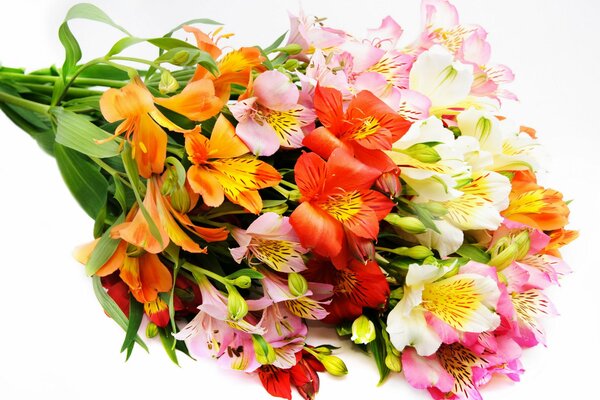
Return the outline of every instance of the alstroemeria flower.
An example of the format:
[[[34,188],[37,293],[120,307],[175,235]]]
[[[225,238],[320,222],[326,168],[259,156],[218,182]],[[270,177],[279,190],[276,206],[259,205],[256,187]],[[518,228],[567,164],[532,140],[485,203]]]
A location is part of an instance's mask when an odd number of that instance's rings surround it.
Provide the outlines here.
[[[512,190],[510,194],[510,202],[508,206],[502,213],[503,216],[513,221],[520,222],[534,228],[542,230],[554,230],[563,228],[567,224],[570,211],[567,205],[564,201],[561,193],[552,189],[547,189],[537,184],[535,175],[524,173],[517,173],[511,182],[512,186]]]
[[[261,281],[264,291],[265,297],[276,303],[283,303],[292,314],[305,319],[321,320],[326,317],[328,313],[323,307],[331,302],[325,299],[331,298],[333,287],[327,283],[308,282],[308,290],[302,294],[293,294],[289,288],[288,281],[271,271],[261,268],[260,272],[265,276]]]
[[[251,97],[239,101],[229,107],[233,115],[239,122],[236,128],[236,133],[254,154],[264,156],[269,156],[276,152],[280,146],[288,148],[301,148],[304,135],[303,128],[313,122],[315,118],[313,111],[299,104],[299,89],[286,75],[278,71],[274,70],[264,72],[257,77],[252,86]]]
[[[306,269],[302,256],[308,251],[301,246],[298,236],[289,222],[289,217],[284,217],[272,212],[268,212],[262,215],[252,222],[246,230],[236,228],[231,231],[232,235],[241,247],[229,249],[236,262],[241,263],[242,259],[246,257],[250,264],[254,263],[253,258],[278,272],[299,272]]]
[[[344,40],[346,34],[342,31],[324,27],[319,22],[318,17],[305,15],[304,11],[301,8],[298,16],[289,13],[290,25],[290,32],[287,44],[297,44],[301,46],[304,54],[311,54],[317,49],[328,49],[340,45]]]
[[[254,47],[244,47],[229,52],[221,57],[223,51],[216,45],[220,38],[231,36],[227,34],[216,36],[217,31],[220,31],[220,28],[211,35],[207,35],[197,28],[189,26],[184,26],[185,31],[194,34],[199,49],[206,51],[217,61],[218,72],[216,76],[211,73],[200,65],[197,66],[195,73],[190,82],[206,79],[213,81],[216,95],[224,104],[229,100],[231,89],[231,85],[235,84],[247,87],[250,83],[253,69],[264,70],[262,63],[265,59],[258,48]]]
[[[295,387],[304,400],[313,400],[319,389],[319,385],[320,381],[317,372],[324,372],[325,368],[316,358],[304,350],[296,354],[296,364],[287,370],[270,365],[262,366],[258,371],[259,377],[264,388],[273,396],[292,400],[291,387]]]
[[[268,164],[249,154],[249,149],[236,134],[233,125],[221,114],[215,124],[209,140],[197,130],[187,133],[185,139],[185,146],[190,160],[193,164],[189,169],[187,175],[191,188],[203,198],[205,204],[212,207],[217,207],[221,205],[226,197],[232,202],[240,205],[256,215],[262,208],[262,200],[257,190],[277,185],[281,179],[279,172]]]
[[[187,131],[178,126],[164,116],[155,105],[155,103],[181,114],[194,121],[203,121],[217,114],[222,107],[224,103],[215,96],[215,91],[211,81],[202,79],[188,84],[180,94],[167,98],[154,98],[139,78],[134,80],[120,89],[108,89],[102,96],[100,100],[100,109],[105,119],[109,122],[124,121],[115,129],[115,137],[124,133],[132,146],[132,156],[136,161],[139,174],[145,178],[149,178],[153,173],[157,174],[163,171],[166,154],[167,135],[161,126],[169,130],[183,133]]]
[[[363,314],[363,308],[377,309],[386,303],[390,290],[386,278],[376,262],[370,261],[364,264],[357,260],[352,260],[346,269],[337,269],[326,259],[313,258],[308,264],[308,268],[303,274],[308,280],[326,283],[333,285],[333,296],[330,304],[324,306],[329,313],[323,321],[332,324],[353,320]]]
[[[257,320],[252,314],[248,314],[244,319],[235,321],[229,318],[227,307],[227,297],[213,286],[206,277],[201,277],[198,282],[202,298],[202,304],[198,307],[199,313],[174,337],[179,340],[186,340],[191,353],[200,356],[208,356],[217,359],[220,365],[233,369],[251,372],[260,367],[253,349],[252,334],[265,335],[265,329],[259,325]]]
[[[410,128],[410,123],[396,113],[373,94],[367,91],[359,92],[350,102],[346,109],[343,104],[342,93],[335,89],[317,86],[315,93],[315,109],[318,117],[323,126],[314,130],[304,138],[304,145],[326,160],[336,148],[343,148],[365,164],[377,168],[383,172],[394,170],[396,165],[381,151],[391,149],[392,144],[398,140]]]
[[[360,162],[342,149],[335,149],[327,162],[314,153],[307,153],[300,156],[295,167],[295,179],[301,193],[301,203],[290,217],[290,222],[299,236],[303,247],[314,250],[317,254],[327,257],[331,257],[336,267],[345,268],[352,256],[363,261],[374,253],[373,242],[377,237],[379,230],[379,221],[386,216],[394,205],[386,196],[369,188],[380,175],[379,171]]]
[[[281,303],[274,303],[263,310],[263,314],[261,319],[260,324],[265,330],[263,337],[273,348],[275,352],[275,359],[272,365],[278,368],[287,369],[293,367],[296,363],[296,354],[302,351],[305,344],[308,329],[302,318],[294,314],[286,307]]]
[[[120,278],[127,286],[137,301],[143,304],[156,301],[158,297],[158,293],[170,291],[172,286],[172,277],[170,271],[160,260],[156,254],[148,253],[144,253],[138,256],[128,256],[127,251],[128,243],[121,240],[112,256],[105,262],[95,274],[100,277],[106,277],[118,270]],[[85,265],[89,259],[99,240],[97,240],[77,249],[74,254],[75,258],[80,262]]]
[[[497,305],[500,294],[497,282],[487,276],[471,273],[462,273],[443,279],[449,268],[442,268],[432,265],[411,264],[406,279],[403,298],[388,315],[387,328],[392,343],[397,350],[402,351],[407,346],[413,346],[419,355],[426,356],[435,353],[445,339],[454,336],[452,332],[471,332],[478,333],[493,330],[500,324],[500,317],[493,311]]]
[[[203,253],[207,250],[201,247],[190,235],[196,236],[207,242],[223,241],[228,237],[228,231],[223,228],[208,228],[196,226],[187,215],[175,209],[171,203],[171,199],[167,196],[162,195],[160,189],[164,178],[154,176],[147,181],[147,189],[143,204],[156,227],[160,238],[153,236],[148,221],[140,209],[139,209],[132,220],[118,225],[111,230],[112,237],[120,238],[127,242],[135,245],[150,253],[157,254],[163,251],[171,241],[186,251],[196,253]]]

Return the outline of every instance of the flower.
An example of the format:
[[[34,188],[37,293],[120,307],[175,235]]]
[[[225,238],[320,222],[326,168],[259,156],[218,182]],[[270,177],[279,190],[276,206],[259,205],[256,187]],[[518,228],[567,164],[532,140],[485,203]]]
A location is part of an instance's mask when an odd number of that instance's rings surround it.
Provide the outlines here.
[[[235,133],[235,129],[224,116],[220,115],[215,124],[209,140],[197,130],[187,133],[185,137],[185,145],[190,161],[194,164],[188,169],[187,176],[192,190],[201,195],[206,205],[213,207],[217,207],[223,203],[225,196],[233,203],[240,205],[256,215],[262,210],[262,200],[257,190],[274,186],[281,180],[281,176],[277,170],[268,164],[248,154],[249,150]]]
[[[304,145],[326,160],[335,148],[343,148],[366,165],[372,166],[384,172],[396,169],[395,164],[381,151],[391,149],[392,143],[396,142],[409,129],[410,123],[396,113],[372,93],[368,91],[362,91],[353,98],[345,110],[341,92],[335,89],[317,86],[315,93],[314,101],[317,115],[323,126],[314,130],[304,138]]]
[[[172,242],[187,251],[195,253],[205,253],[206,249],[202,247],[191,238],[189,233],[208,242],[222,241],[227,238],[228,233],[225,228],[207,228],[194,225],[189,216],[175,209],[171,203],[171,199],[161,194],[161,187],[163,183],[163,177],[154,176],[148,180],[146,194],[143,204],[149,216],[157,230],[157,238],[153,232],[147,218],[140,209],[136,212],[132,220],[115,226],[111,231],[111,235],[141,248],[150,253],[157,254],[161,252]]]
[[[449,269],[426,264],[424,265],[410,264],[404,287],[404,294],[401,300],[388,315],[387,328],[392,343],[397,350],[402,351],[407,346],[413,346],[419,355],[428,356],[434,353],[442,343],[456,341],[458,332],[471,332],[478,333],[493,330],[500,324],[500,317],[492,310],[496,308],[500,294],[497,282],[486,276],[470,273],[460,273],[450,277],[444,278]]]
[[[352,320],[363,313],[363,308],[378,309],[386,303],[390,290],[384,275],[376,262],[370,261],[364,264],[357,260],[352,260],[346,268],[338,269],[325,259],[313,258],[308,264],[308,269],[302,273],[309,280],[333,285],[333,296],[330,304],[324,306],[329,313],[324,319],[325,323],[337,324],[343,321]]]
[[[341,269],[347,265],[352,255],[363,261],[374,253],[372,241],[377,239],[379,228],[379,221],[389,213],[394,203],[380,193],[369,189],[380,174],[376,169],[367,166],[354,158],[342,149],[335,149],[326,162],[315,153],[305,153],[299,157],[295,167],[295,179],[301,193],[301,203],[290,216],[290,222],[298,234],[303,247],[311,249],[318,254],[327,257],[332,257],[334,264]]]
[[[105,119],[109,122],[122,121],[115,130],[115,137],[124,133],[132,146],[132,156],[136,161],[139,173],[143,178],[149,178],[153,173],[157,174],[163,171],[166,154],[167,136],[161,126],[169,130],[182,133],[187,132],[165,117],[156,107],[155,103],[185,116],[194,121],[203,121],[217,114],[224,104],[216,97],[212,82],[204,79],[188,84],[180,94],[167,98],[154,98],[138,77],[121,89],[108,89],[102,96],[100,100],[100,109]]]
[[[239,123],[236,128],[236,133],[254,154],[264,156],[269,156],[276,152],[280,146],[288,148],[297,148],[302,147],[302,141],[304,137],[303,128],[312,123],[315,118],[313,111],[299,104],[299,91],[295,84],[291,82],[287,76],[279,71],[274,70],[264,72],[257,77],[252,86],[252,97],[245,98],[230,106],[230,110]]]
[[[233,258],[239,263],[246,257],[250,264],[253,257],[260,262],[279,272],[299,272],[306,269],[302,255],[308,251],[300,245],[300,241],[289,221],[289,217],[283,217],[275,213],[267,212],[253,221],[245,231],[237,228],[232,230],[232,235],[241,247],[229,249]]]

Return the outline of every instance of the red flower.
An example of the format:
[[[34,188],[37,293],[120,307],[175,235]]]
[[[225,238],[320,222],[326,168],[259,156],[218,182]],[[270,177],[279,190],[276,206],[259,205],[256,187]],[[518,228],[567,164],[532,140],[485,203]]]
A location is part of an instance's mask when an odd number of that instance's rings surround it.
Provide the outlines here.
[[[393,144],[407,132],[411,124],[369,91],[361,91],[350,103],[344,113],[342,94],[336,89],[317,86],[315,93],[315,110],[318,117],[323,126],[316,129],[307,135],[303,141],[304,145],[322,157],[328,159],[335,148],[343,148],[362,162],[383,172],[397,171],[397,165],[381,150],[390,150]]]
[[[363,314],[363,307],[378,308],[386,302],[390,292],[385,276],[375,261],[371,261],[364,264],[354,260],[343,270],[335,269],[327,260],[314,258],[307,265],[308,269],[302,273],[308,280],[331,284],[334,286],[334,294],[330,304],[324,306],[329,313],[323,321],[327,323],[336,324],[344,320],[352,320]]]
[[[319,389],[319,378],[316,372],[323,372],[325,369],[320,362],[306,351],[296,352],[296,365],[289,369],[282,369],[268,365],[263,366],[257,371],[262,384],[270,395],[291,400],[291,389],[292,385],[295,387],[304,400],[313,400]]]
[[[352,256],[363,261],[373,256],[374,252],[373,242],[379,233],[379,221],[389,213],[394,203],[382,194],[370,189],[373,183],[380,175],[379,171],[360,162],[342,149],[335,149],[327,162],[314,153],[306,153],[300,156],[295,167],[295,179],[301,194],[301,203],[291,215],[290,222],[299,236],[302,246],[313,250],[317,254],[331,258],[337,268],[344,268]]]

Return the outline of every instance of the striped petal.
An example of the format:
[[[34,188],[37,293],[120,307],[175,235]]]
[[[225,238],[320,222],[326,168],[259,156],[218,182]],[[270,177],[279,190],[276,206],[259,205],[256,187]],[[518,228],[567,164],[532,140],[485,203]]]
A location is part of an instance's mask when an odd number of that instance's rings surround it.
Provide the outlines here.
[[[532,289],[522,293],[511,293],[511,299],[516,312],[519,337],[515,338],[519,344],[529,347],[534,346],[538,343],[545,343],[545,331],[539,319],[557,314],[555,308],[541,290]]]

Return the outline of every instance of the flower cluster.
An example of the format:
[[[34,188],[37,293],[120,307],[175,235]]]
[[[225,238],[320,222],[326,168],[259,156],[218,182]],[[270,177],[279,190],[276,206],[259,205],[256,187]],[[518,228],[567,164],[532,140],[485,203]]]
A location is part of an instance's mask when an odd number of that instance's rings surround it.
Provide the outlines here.
[[[225,44],[231,34],[182,25],[187,42],[168,35],[155,39],[123,38],[103,57],[79,66],[73,35],[62,35],[68,55],[62,70],[32,75],[10,71],[15,88],[33,83],[27,91],[0,91],[0,101],[34,128],[46,124],[57,132],[50,145],[39,133],[31,135],[55,156],[66,183],[86,211],[95,219],[95,241],[76,250],[76,257],[94,279],[96,293],[107,314],[127,330],[123,348],[128,358],[136,344],[146,346],[137,334],[144,323],[148,339],[159,335],[171,359],[177,362],[176,350],[190,355],[211,357],[224,367],[255,374],[272,396],[290,399],[292,387],[308,400],[318,392],[320,371],[343,376],[347,368],[329,345],[309,345],[307,320],[320,321],[372,354],[383,381],[391,372],[402,372],[412,387],[427,390],[434,399],[481,399],[479,388],[498,373],[519,381],[522,350],[545,342],[543,319],[557,313],[544,291],[569,271],[558,250],[578,236],[567,228],[569,209],[560,192],[538,185],[539,151],[535,131],[501,116],[502,101],[517,99],[505,86],[514,79],[508,66],[490,64],[491,53],[486,31],[480,26],[460,23],[455,7],[446,0],[422,0],[422,33],[413,41],[404,41],[402,27],[390,17],[360,37],[326,26],[323,19],[305,15],[291,15],[291,29],[285,45],[283,36],[270,46],[233,48]],[[120,56],[126,48],[144,40],[161,49],[158,59],[146,60]],[[74,18],[93,17],[121,28],[95,7],[82,3],[68,13]],[[52,87],[50,98],[34,91]],[[94,85],[108,88],[101,93],[89,89]],[[67,19],[61,31],[70,33]]]

